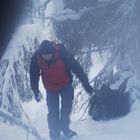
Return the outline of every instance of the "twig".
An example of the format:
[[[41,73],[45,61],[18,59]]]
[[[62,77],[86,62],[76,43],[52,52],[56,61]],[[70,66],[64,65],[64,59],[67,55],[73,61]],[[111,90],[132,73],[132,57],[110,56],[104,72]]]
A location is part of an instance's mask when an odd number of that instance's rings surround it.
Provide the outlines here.
[[[88,97],[84,102],[84,104],[83,102],[80,108],[81,110],[85,104],[95,95],[95,93],[94,91],[91,95],[90,97],[89,95],[89,99]]]
[[[90,105],[88,104],[83,113],[79,120],[82,121],[82,119],[86,113]]]

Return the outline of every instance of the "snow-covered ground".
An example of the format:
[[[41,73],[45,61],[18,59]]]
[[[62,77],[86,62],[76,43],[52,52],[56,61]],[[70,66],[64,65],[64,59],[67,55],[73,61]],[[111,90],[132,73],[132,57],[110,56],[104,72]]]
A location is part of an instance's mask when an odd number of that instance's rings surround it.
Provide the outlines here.
[[[80,114],[78,110],[74,111],[74,114],[72,111],[71,120],[71,128],[77,132],[79,134],[72,140],[139,140],[140,135],[139,131],[140,127],[140,120],[139,122],[140,114],[140,104],[139,102],[135,102],[131,111],[127,116],[114,120],[106,121],[97,121],[91,120],[91,118],[87,115],[84,120],[80,120],[80,116],[83,114]],[[23,104],[23,107],[25,111],[29,117],[31,122],[31,125],[36,128],[38,132],[44,140],[49,140],[47,118],[47,107],[45,99],[46,98],[46,94],[40,79],[40,89],[43,95],[43,97],[42,101],[38,103],[34,100]],[[1,123],[0,126],[0,140],[28,140],[36,140],[36,138],[31,134],[28,135],[27,131],[19,127],[14,125],[10,125],[10,124],[11,123],[7,122],[5,123]],[[101,68],[102,67],[104,63],[102,61],[98,56],[94,55],[93,56],[93,60],[94,66],[91,70],[89,76],[93,78]]]
[[[138,101],[133,107],[131,112],[126,116],[115,120],[105,121],[97,121],[91,120],[91,118],[87,116],[85,120],[81,121],[79,119],[79,112],[75,112],[75,114],[72,114],[71,127],[74,130],[78,133],[78,135],[75,139],[74,137],[73,140],[139,140],[140,136],[139,130],[140,128],[140,120],[139,122],[140,114],[140,104]],[[24,105],[24,107],[28,115],[29,115],[33,125],[34,125],[42,136],[43,137],[47,140],[49,139],[48,135],[47,120],[47,108],[45,100],[45,97],[42,102],[38,103],[37,103],[34,101],[30,103]]]
[[[73,114],[72,112],[71,121],[71,128],[77,132],[78,134],[76,138],[73,138],[73,140],[139,140],[140,138],[140,132],[139,134],[140,126],[140,120],[139,122],[140,114],[140,105],[139,101],[134,104],[132,109],[130,113],[126,116],[115,120],[105,121],[94,121],[88,116],[87,115],[86,119],[81,120],[79,120],[81,114],[76,110]],[[44,140],[49,140],[48,130],[47,117],[47,108],[45,98],[46,94],[44,89],[43,88],[41,83],[40,85],[40,89],[43,94],[43,99],[40,103],[36,103],[35,100],[23,104],[23,107],[25,111],[29,117],[31,122],[31,125],[37,129],[42,138],[46,139]],[[8,121],[6,123],[2,123],[2,121],[0,121],[0,140],[36,140],[36,138],[30,134],[28,135],[27,131],[20,127],[15,125],[11,125]],[[82,16],[80,14],[89,9],[83,9],[84,11],[80,11],[78,14],[73,11],[72,12],[69,8],[64,10],[64,6],[62,0],[57,3],[59,1],[55,0],[49,3],[47,8],[46,11],[45,16],[49,16],[58,17],[59,20],[74,19],[78,19]],[[30,38],[33,34],[37,34],[29,30],[30,28],[32,31],[31,27],[38,29],[40,31],[44,30],[43,34],[42,32],[38,32],[39,36],[36,37],[41,41],[42,39],[51,38],[48,35],[52,36],[38,25],[34,25],[28,26],[29,25],[26,26],[27,32],[23,27],[24,32],[30,36]],[[89,77],[91,80],[99,71],[99,70],[103,64],[102,60],[98,59],[94,56],[93,57],[93,63],[94,67],[91,70]],[[14,44],[11,43],[9,46],[13,46],[17,47],[21,40],[15,41],[18,39],[16,38],[12,38],[15,39]],[[11,52],[12,52],[10,48],[9,47],[4,56],[4,58],[9,58],[10,51]],[[107,2],[112,0],[98,0],[101,2]],[[20,38],[21,38],[21,34],[19,33],[18,33]],[[17,53],[16,53],[15,57],[19,54]],[[18,51],[17,49],[13,51]],[[54,2],[56,2],[55,4],[54,6]],[[15,46],[15,42],[17,43]],[[26,36],[28,35],[23,34]]]
[[[88,116],[86,120],[80,121],[77,118],[73,120],[72,118],[71,122],[71,128],[76,131],[77,131],[78,134],[76,138],[73,138],[73,140],[139,140],[140,136],[139,130],[140,128],[140,120],[139,122],[140,114],[140,104],[135,105],[137,108],[133,110],[126,116],[125,117],[114,120],[108,121],[100,121],[98,122],[91,120]],[[46,103],[44,98],[39,104],[34,101],[27,103],[24,104],[24,108],[27,114],[28,114],[31,121],[32,126],[36,127],[41,136],[47,140],[49,140],[48,134],[47,117],[47,108]],[[0,139],[3,140],[26,140],[27,136],[27,132],[17,126],[11,125],[7,123],[5,124],[1,123],[0,126]],[[27,140],[37,140],[31,135],[29,135],[29,139]]]

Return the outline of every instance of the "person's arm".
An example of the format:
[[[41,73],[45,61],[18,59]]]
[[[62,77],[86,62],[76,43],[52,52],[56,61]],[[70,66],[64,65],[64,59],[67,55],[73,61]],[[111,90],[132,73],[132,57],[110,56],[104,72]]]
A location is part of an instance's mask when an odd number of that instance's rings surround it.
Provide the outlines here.
[[[32,57],[31,59],[30,70],[29,69],[30,79],[31,87],[34,93],[36,99],[37,96],[38,98],[39,88],[39,81],[40,71],[39,67],[37,63],[37,58],[36,54],[37,56],[36,52]]]
[[[80,64],[79,65],[78,61],[76,61],[72,55],[69,54],[71,53],[67,53],[69,52],[65,49],[66,48],[62,46],[60,51],[61,55],[62,57],[63,55],[63,58],[67,64],[68,66],[72,71],[72,72],[76,74],[76,75],[82,83],[82,85],[84,88],[88,93],[92,92],[93,88],[91,87],[87,76]]]

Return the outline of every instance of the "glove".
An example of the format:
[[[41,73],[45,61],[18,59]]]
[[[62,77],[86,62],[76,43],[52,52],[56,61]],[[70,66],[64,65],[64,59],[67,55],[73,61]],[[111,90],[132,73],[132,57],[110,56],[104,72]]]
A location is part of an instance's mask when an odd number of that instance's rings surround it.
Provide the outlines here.
[[[93,87],[90,85],[85,88],[86,92],[90,95],[92,95],[92,94],[94,91]]]
[[[41,92],[39,91],[36,95],[35,93],[35,98],[36,102],[42,101],[40,100],[43,98]]]

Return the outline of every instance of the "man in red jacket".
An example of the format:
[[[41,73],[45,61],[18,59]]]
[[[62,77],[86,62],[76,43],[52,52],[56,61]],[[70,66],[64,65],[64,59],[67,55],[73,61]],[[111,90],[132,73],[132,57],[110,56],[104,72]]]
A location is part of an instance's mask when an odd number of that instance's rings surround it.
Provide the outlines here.
[[[93,89],[90,85],[87,77],[79,63],[70,55],[62,44],[57,44],[53,42],[46,40],[45,40],[41,43],[40,47],[35,53],[32,57],[30,68],[30,76],[31,86],[35,96],[37,103],[40,99],[38,86],[39,84],[39,77],[41,74],[44,87],[46,89],[47,95],[47,99],[46,97],[48,109],[48,124],[50,136],[51,140],[59,140],[60,136],[60,132],[62,132],[65,136],[70,138],[77,133],[73,131],[69,128],[70,120],[70,115],[72,106],[72,102],[74,97],[74,91],[72,85],[72,76],[71,72],[75,73],[82,83],[83,86],[88,93],[92,93]],[[61,97],[61,109],[59,112],[59,97]]]

